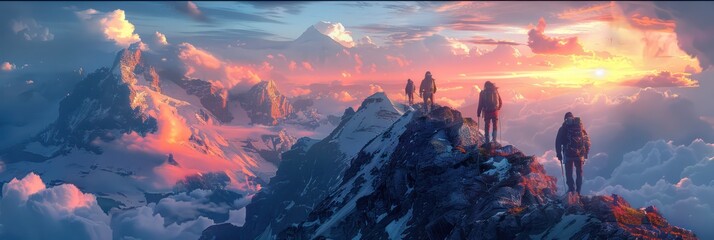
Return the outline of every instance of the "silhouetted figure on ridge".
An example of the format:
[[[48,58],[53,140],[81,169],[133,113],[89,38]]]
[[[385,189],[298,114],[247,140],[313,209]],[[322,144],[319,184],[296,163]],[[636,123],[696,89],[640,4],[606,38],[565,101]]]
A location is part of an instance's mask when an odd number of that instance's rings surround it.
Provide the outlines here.
[[[582,183],[582,166],[589,153],[590,147],[590,139],[579,117],[574,117],[572,113],[569,112],[564,115],[564,122],[558,131],[556,139],[556,149],[557,157],[565,167],[565,176],[568,189],[568,193],[576,193],[580,195]],[[575,166],[576,175],[575,186],[573,186],[574,182],[572,174],[573,166]],[[565,154],[565,161],[563,161],[563,154]]]
[[[422,81],[420,85],[420,97],[422,97],[424,101],[424,112],[429,112],[432,108],[433,110],[434,100],[434,94],[436,93],[437,89],[435,82],[435,80],[430,72],[431,71],[427,71],[425,75],[425,77]]]
[[[484,90],[480,92],[479,97],[479,101],[477,113],[477,117],[480,118],[482,112],[484,113],[485,127],[484,131],[486,143],[490,143],[489,135],[489,131],[491,127],[491,123],[493,125],[492,140],[496,141],[497,134],[498,128],[499,114],[498,113],[502,106],[502,101],[500,95],[497,90],[497,87],[491,81],[486,81],[484,85]]]
[[[408,99],[408,103],[409,105],[413,105],[414,99],[414,95],[415,87],[414,82],[410,79],[408,79],[407,84],[405,88],[405,92]]]

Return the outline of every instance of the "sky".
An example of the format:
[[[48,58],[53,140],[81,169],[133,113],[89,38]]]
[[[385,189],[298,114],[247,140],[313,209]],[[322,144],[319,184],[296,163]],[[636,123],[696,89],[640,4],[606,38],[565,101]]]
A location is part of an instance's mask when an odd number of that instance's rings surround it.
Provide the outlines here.
[[[714,109],[710,106],[714,77],[714,28],[711,2],[564,2],[306,2],[300,1],[278,2],[127,2],[0,2],[0,113],[0,148],[7,147],[38,132],[56,118],[59,101],[87,74],[101,67],[110,67],[118,51],[133,45],[161,59],[163,66],[177,69],[181,75],[206,80],[231,95],[243,92],[261,80],[273,80],[283,94],[291,99],[312,98],[324,114],[341,115],[346,107],[357,107],[368,95],[383,91],[394,101],[405,101],[403,90],[407,79],[413,79],[418,84],[427,70],[437,79],[436,103],[459,109],[468,117],[475,118],[476,99],[485,81],[495,81],[505,102],[502,117],[502,141],[513,144],[530,154],[539,156],[549,173],[561,176],[551,146],[564,113],[570,111],[583,118],[593,141],[593,154],[585,168],[586,192],[605,194],[614,193],[623,195],[635,205],[656,204],[673,223],[691,228],[705,238],[714,238],[714,231],[701,224],[714,221],[714,146]],[[668,194],[653,194],[653,188]],[[159,136],[150,141],[166,141]],[[32,176],[26,182],[38,182]]]

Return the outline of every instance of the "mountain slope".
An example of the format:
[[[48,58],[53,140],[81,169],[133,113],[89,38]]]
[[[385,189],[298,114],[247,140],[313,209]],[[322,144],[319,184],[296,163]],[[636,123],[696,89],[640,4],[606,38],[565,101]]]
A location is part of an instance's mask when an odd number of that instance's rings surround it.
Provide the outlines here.
[[[292,105],[285,96],[279,92],[274,82],[272,80],[268,81],[263,81],[255,85],[248,91],[238,96],[241,107],[247,112],[253,124],[276,125],[290,115],[294,111]]]
[[[350,108],[346,110],[341,122],[329,136],[319,141],[306,138],[302,138],[294,145],[292,150],[284,153],[282,162],[275,176],[271,180],[269,184],[253,197],[252,201],[246,208],[246,224],[240,228],[227,224],[213,226],[204,231],[203,239],[231,239],[238,236],[242,239],[253,239],[257,237],[270,239],[281,230],[292,224],[302,221],[320,200],[325,197],[340,181],[342,173],[349,165],[349,160],[353,158],[365,144],[386,129],[403,114],[403,106],[398,106],[391,102],[384,93],[376,93],[366,99],[356,112]]]
[[[634,210],[622,198],[615,196],[590,196],[579,199],[575,197],[564,200],[556,195],[555,179],[546,174],[542,166],[532,157],[526,156],[512,146],[475,150],[482,140],[472,119],[463,119],[458,111],[443,107],[435,110],[423,117],[417,117],[414,112],[408,113],[363,148],[345,172],[341,184],[319,203],[303,222],[289,227],[277,235],[277,239],[530,239],[565,239],[580,238],[615,239],[696,239],[691,232],[671,225],[652,207]]]

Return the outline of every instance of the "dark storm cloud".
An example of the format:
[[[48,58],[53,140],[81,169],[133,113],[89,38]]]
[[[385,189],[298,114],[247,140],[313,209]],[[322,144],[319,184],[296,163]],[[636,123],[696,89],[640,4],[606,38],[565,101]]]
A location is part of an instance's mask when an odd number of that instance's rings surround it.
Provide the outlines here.
[[[653,2],[657,7],[661,8],[660,14],[660,18],[674,19],[676,22],[676,26],[675,30],[680,48],[690,55],[698,58],[700,62],[700,66],[704,69],[711,67],[714,62],[714,33],[714,16],[711,12],[714,7],[714,2],[689,2],[686,4],[675,2]]]

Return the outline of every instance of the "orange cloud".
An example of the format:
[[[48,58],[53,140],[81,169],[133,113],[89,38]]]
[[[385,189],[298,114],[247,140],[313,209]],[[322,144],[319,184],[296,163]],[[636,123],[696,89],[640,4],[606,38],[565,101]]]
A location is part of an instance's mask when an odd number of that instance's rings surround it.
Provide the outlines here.
[[[556,15],[561,19],[575,20],[584,21],[582,20],[599,21],[610,21],[615,20],[611,10],[615,7],[615,2],[608,2],[606,3],[596,4],[579,8],[568,9]]]
[[[356,100],[356,98],[355,98],[346,91],[341,91],[338,93],[334,93],[333,96],[334,99],[341,102],[351,102]]]
[[[289,65],[288,66],[289,70],[293,71],[297,69],[297,63],[294,61],[290,61]]]
[[[676,22],[673,20],[664,20],[656,18],[644,16],[640,16],[640,14],[636,12],[630,19],[634,27],[645,30],[661,31],[668,32],[673,32],[676,26]]]

